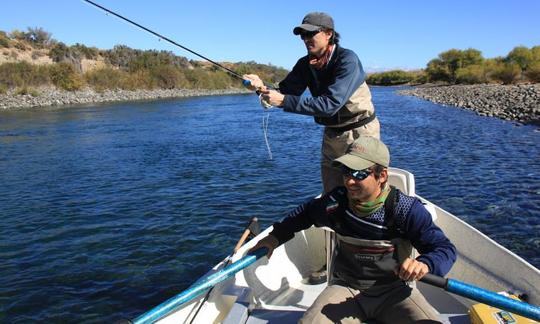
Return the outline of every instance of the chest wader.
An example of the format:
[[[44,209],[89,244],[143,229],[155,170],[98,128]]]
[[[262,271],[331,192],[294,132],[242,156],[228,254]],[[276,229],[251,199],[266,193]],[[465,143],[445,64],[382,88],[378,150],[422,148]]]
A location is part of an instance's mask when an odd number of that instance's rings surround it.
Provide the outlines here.
[[[409,240],[401,238],[394,220],[394,202],[396,189],[393,188],[385,203],[386,226],[390,234],[389,240],[372,240],[360,239],[336,233],[336,248],[334,252],[331,283],[341,283],[368,294],[379,295],[397,286],[406,285],[394,272],[398,264],[401,264],[405,258],[411,256],[412,250],[412,246]]]

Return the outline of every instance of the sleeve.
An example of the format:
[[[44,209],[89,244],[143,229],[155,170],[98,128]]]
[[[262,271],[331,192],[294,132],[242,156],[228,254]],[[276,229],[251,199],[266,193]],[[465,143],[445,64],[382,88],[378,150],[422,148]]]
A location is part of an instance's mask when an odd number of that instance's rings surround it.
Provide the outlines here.
[[[279,90],[282,94],[296,96],[300,97],[307,88],[307,83],[308,77],[305,70],[307,70],[303,67],[307,66],[307,60],[305,56],[297,61],[291,72],[286,76],[284,80],[279,83]]]
[[[456,248],[450,241],[439,227],[433,223],[431,215],[425,208],[419,200],[415,200],[409,212],[405,225],[405,229],[406,237],[410,239],[413,246],[417,249],[420,254],[416,259],[428,265],[431,273],[440,276],[446,275],[456,260]]]
[[[336,66],[334,80],[320,95],[315,97],[311,96],[306,97],[302,97],[298,95],[285,93],[284,101],[282,108],[286,111],[306,115],[321,117],[331,117],[341,108],[358,88],[365,80],[365,74],[358,58],[353,52],[349,51],[341,58],[336,62]]]
[[[273,224],[274,228],[270,234],[277,238],[280,245],[293,238],[295,233],[308,228],[314,225],[319,227],[324,226],[330,226],[327,219],[321,211],[322,207],[324,211],[324,200],[326,196],[319,198],[315,198],[299,206],[287,215],[285,219],[280,222]]]

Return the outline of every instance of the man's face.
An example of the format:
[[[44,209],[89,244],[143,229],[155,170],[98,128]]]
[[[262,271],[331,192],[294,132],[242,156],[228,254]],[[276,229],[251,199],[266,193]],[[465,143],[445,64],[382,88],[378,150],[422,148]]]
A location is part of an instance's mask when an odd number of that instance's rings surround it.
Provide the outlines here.
[[[376,179],[374,174],[372,171],[364,180],[360,180],[347,173],[343,174],[344,185],[348,192],[348,197],[350,201],[363,202],[367,202],[373,200],[380,194],[382,185],[384,183],[387,181],[387,171],[385,168],[381,173],[379,179]]]
[[[329,40],[332,35],[331,31],[320,31],[316,32],[302,32],[300,36],[304,42],[304,43],[309,54],[314,55],[317,57],[321,56],[324,52],[329,44]]]

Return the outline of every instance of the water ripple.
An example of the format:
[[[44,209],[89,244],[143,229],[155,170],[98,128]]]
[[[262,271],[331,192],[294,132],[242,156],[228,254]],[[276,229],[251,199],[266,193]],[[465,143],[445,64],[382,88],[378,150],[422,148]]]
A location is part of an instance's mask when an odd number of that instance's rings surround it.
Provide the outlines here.
[[[256,215],[264,227],[283,217],[298,204],[320,192],[319,160],[321,129],[305,116],[270,111],[269,139],[274,159],[269,161],[262,130],[262,113],[255,96],[222,96],[40,111],[0,112],[0,208],[2,219],[0,230],[0,315],[0,321],[13,323],[40,322],[76,322],[99,323],[134,317],[185,288],[231,251],[249,218]],[[382,125],[383,140],[391,147],[392,165],[415,172],[418,193],[457,215],[535,265],[540,265],[540,134],[531,127],[479,116],[466,111],[441,106],[415,98],[396,95],[393,88],[373,88],[373,97]]]

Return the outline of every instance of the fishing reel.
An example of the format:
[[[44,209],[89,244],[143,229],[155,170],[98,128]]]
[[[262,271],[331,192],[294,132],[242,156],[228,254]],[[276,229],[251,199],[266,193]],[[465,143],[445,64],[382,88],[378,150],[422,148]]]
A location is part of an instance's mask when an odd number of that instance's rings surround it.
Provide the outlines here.
[[[269,109],[273,108],[273,106],[262,98],[262,94],[259,94],[259,98],[261,106],[266,110]]]

